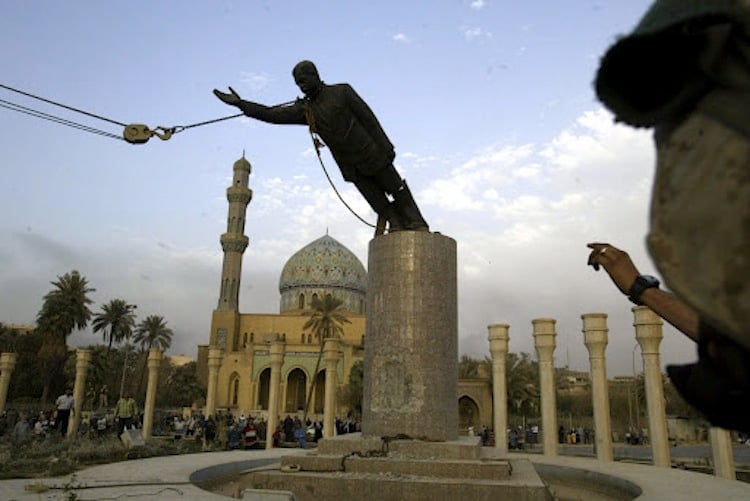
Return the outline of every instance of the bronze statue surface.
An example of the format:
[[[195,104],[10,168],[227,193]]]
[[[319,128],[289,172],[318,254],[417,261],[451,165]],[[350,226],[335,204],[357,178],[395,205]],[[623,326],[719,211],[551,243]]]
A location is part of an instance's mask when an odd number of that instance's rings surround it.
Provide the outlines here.
[[[428,226],[421,214],[406,183],[400,176],[393,165],[395,149],[371,109],[349,84],[344,83],[329,85],[322,82],[314,64],[309,61],[302,61],[296,65],[292,73],[295,81],[305,96],[285,105],[269,106],[244,100],[230,87],[230,94],[214,89],[214,94],[225,103],[239,108],[245,115],[268,123],[308,125],[312,133],[318,135],[330,150],[345,180],[353,183],[378,215],[388,220],[390,231],[409,230],[428,230]]]

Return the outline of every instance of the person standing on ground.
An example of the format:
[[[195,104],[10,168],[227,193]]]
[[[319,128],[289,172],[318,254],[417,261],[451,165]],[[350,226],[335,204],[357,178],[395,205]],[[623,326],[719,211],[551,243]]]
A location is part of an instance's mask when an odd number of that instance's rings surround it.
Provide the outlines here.
[[[123,431],[132,427],[136,416],[138,412],[137,405],[135,401],[129,393],[130,392],[125,392],[122,398],[119,399],[115,407],[114,415],[117,420],[117,434],[118,438],[122,435]]]
[[[68,388],[65,393],[59,396],[56,401],[57,414],[56,421],[56,427],[59,427],[60,432],[63,437],[66,436],[67,432],[70,415],[74,412],[74,408],[73,389]]]

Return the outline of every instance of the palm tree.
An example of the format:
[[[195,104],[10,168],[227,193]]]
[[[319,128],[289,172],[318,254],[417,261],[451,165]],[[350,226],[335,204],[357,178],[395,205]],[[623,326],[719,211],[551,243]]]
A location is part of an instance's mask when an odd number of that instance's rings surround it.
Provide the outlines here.
[[[114,299],[102,306],[102,312],[95,315],[92,324],[94,333],[102,331],[103,337],[103,341],[108,341],[108,353],[111,349],[113,342],[119,343],[130,338],[133,329],[135,325],[135,315],[134,311],[138,306],[129,304],[124,299]]]
[[[58,280],[51,283],[55,288],[44,296],[42,307],[37,316],[37,325],[44,338],[44,342],[38,353],[39,368],[44,382],[42,396],[42,401],[46,402],[49,396],[50,384],[61,376],[67,353],[67,337],[76,329],[85,329],[92,314],[88,306],[94,302],[87,295],[96,290],[89,287],[86,278],[81,276],[78,271],[74,270],[62,276],[57,276]]]
[[[166,350],[170,347],[173,334],[173,330],[167,327],[167,323],[162,316],[156,315],[150,315],[140,322],[136,328],[135,335],[133,339],[135,344],[140,345],[142,353],[142,364],[139,388],[143,388],[146,372],[148,352],[151,348],[158,348],[162,350]],[[123,373],[123,386],[124,384],[124,371]]]
[[[152,348],[158,348],[162,350],[166,350],[170,347],[173,334],[173,330],[167,327],[167,323],[162,316],[156,315],[150,315],[140,322],[136,328],[135,335],[133,339],[136,344],[139,344],[144,351],[148,351]]]
[[[506,377],[507,397],[511,408],[517,416],[522,414],[524,409],[532,410],[535,400],[539,397],[538,382],[538,366],[526,352],[519,355],[515,353],[508,353],[506,361],[507,373]]]
[[[307,400],[303,417],[302,422],[306,422],[310,404],[317,380],[317,376],[323,352],[325,339],[335,337],[339,337],[343,335],[343,324],[350,322],[346,316],[342,314],[340,310],[343,305],[343,300],[336,298],[328,293],[322,300],[317,296],[313,296],[311,304],[312,310],[303,313],[310,317],[303,326],[303,329],[310,329],[320,344],[320,349]]]

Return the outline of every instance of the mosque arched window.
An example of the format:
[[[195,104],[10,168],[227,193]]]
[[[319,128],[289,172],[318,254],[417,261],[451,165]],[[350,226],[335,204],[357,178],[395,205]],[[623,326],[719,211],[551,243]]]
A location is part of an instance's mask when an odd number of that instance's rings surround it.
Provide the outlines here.
[[[301,341],[299,342],[304,343],[305,341],[305,336],[303,332],[301,335]]]
[[[230,399],[231,405],[236,407],[238,405],[239,387],[239,376],[235,374],[232,379],[231,386],[230,385],[231,390],[231,394]]]
[[[243,335],[243,348],[245,348],[247,346],[248,336],[247,332],[246,331]]]
[[[308,334],[307,339],[307,343],[310,344],[311,344],[312,340],[312,338],[311,334]]]
[[[250,342],[253,343],[254,343],[254,334],[252,331],[250,334]]]
[[[300,309],[304,309],[305,307],[305,298],[303,293],[300,293],[298,300],[298,308]]]

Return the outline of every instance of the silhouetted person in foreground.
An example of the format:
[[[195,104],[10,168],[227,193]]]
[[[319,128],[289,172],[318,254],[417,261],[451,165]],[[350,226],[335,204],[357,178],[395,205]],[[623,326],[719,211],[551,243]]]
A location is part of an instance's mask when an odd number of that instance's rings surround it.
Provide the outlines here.
[[[318,134],[330,150],[345,180],[354,184],[375,212],[389,222],[389,231],[414,230],[428,231],[428,226],[421,214],[406,183],[400,176],[393,165],[395,150],[369,106],[359,96],[350,85],[344,83],[328,85],[321,81],[315,65],[309,61],[302,61],[295,66],[292,73],[295,81],[305,96],[289,104],[269,107],[264,105],[244,100],[229,86],[230,94],[214,89],[214,94],[225,103],[239,108],[245,115],[268,123],[308,125],[312,134]]]
[[[671,321],[661,312],[654,310],[698,343],[698,363],[667,367],[670,378],[681,394],[716,426],[750,432],[750,212],[750,115],[747,111],[750,100],[750,4],[743,1],[710,1],[656,0],[631,34],[621,38],[603,56],[595,83],[598,96],[619,120],[636,127],[654,127],[657,163],[651,201],[650,226],[647,242],[649,251],[668,288],[675,294]],[[630,284],[616,280],[608,261],[619,253],[603,246],[593,258],[605,267],[623,292]],[[641,281],[643,303],[655,309],[659,305],[647,301],[664,299],[651,284]]]

